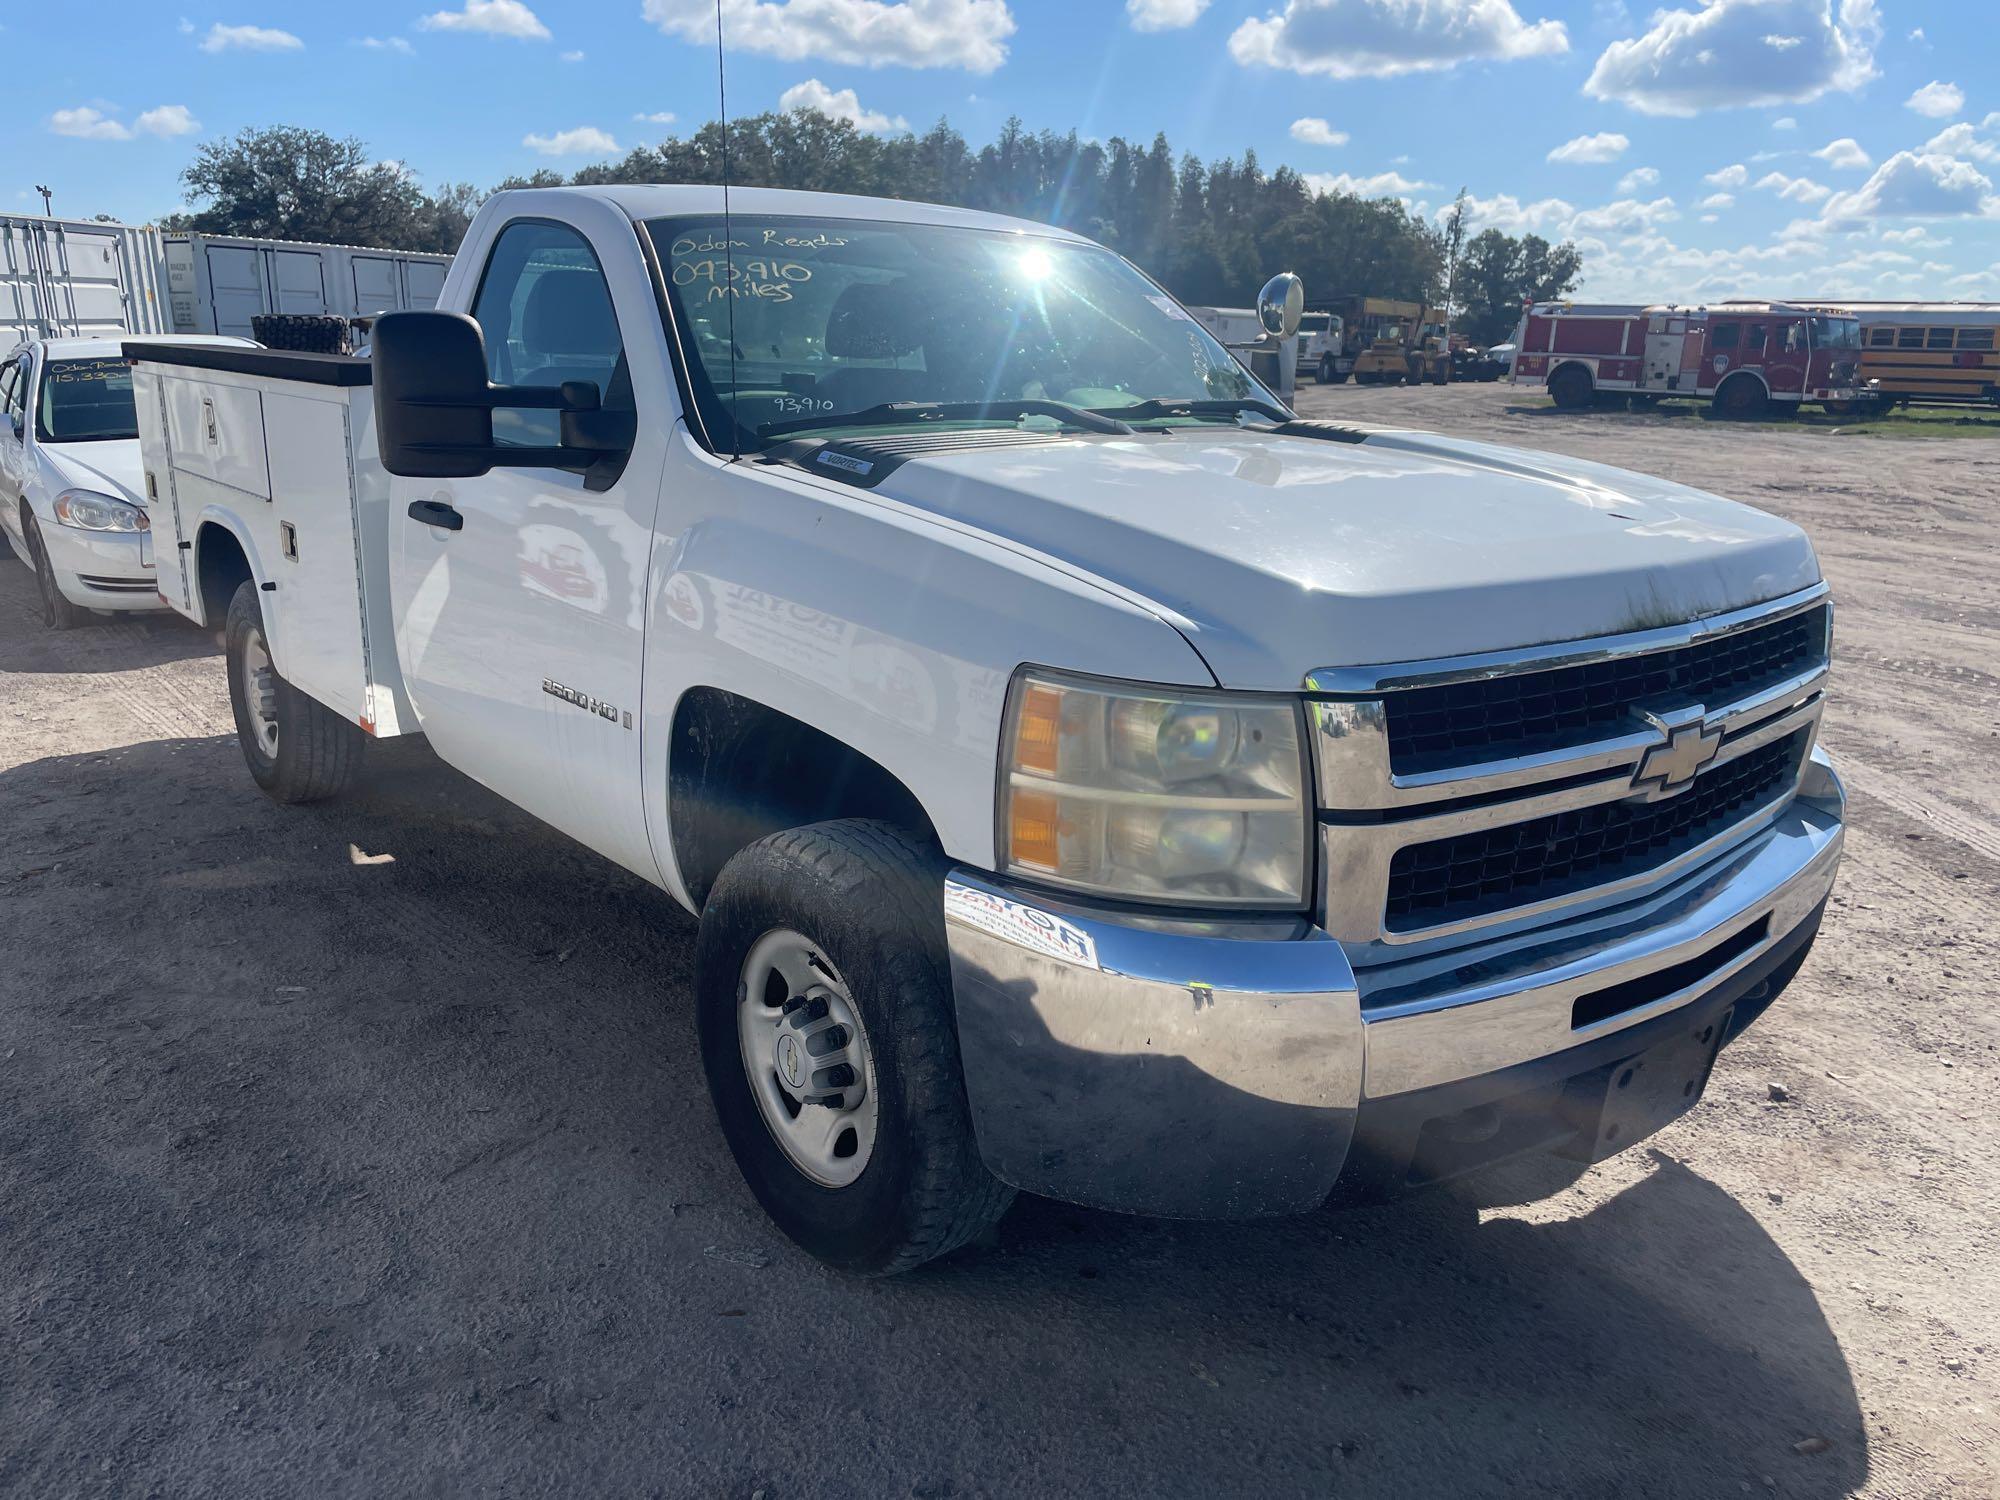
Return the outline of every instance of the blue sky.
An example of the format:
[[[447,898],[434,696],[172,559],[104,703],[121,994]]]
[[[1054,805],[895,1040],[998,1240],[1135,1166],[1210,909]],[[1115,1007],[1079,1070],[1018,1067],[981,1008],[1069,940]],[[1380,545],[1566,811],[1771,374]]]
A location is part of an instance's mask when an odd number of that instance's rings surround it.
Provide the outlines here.
[[[1651,299],[1748,293],[2000,298],[2000,0],[1538,0],[725,0],[733,112],[805,104],[885,132],[948,117],[976,146],[1016,113],[1032,127],[1171,141],[1206,158],[1254,147],[1263,161],[1438,212],[1462,184],[1475,198],[1475,226],[1575,238],[1587,252],[1586,294]],[[0,30],[18,133],[0,184],[0,208],[39,209],[36,182],[53,187],[57,212],[144,220],[178,206],[177,175],[198,141],[250,125],[299,124],[357,136],[428,181],[491,181],[546,164],[567,170],[714,116],[713,0],[627,0],[571,7],[544,0],[360,0],[308,7],[251,0],[189,10],[115,3],[12,9]]]

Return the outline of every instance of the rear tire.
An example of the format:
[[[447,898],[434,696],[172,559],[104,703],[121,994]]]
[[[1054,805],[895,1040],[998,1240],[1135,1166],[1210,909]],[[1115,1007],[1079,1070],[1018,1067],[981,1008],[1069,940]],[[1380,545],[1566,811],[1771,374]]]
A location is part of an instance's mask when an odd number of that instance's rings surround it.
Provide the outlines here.
[[[875,821],[841,820],[780,832],[743,848],[724,868],[702,913],[697,944],[696,1018],[704,1069],[722,1132],[751,1191],[778,1228],[809,1253],[836,1268],[872,1276],[899,1273],[960,1247],[998,1221],[1014,1193],[988,1172],[979,1154],[963,1083],[942,911],[943,870],[936,853],[899,828]],[[857,1020],[863,1063],[837,1077],[790,1084],[783,1072],[799,1059],[782,1051],[790,1017],[807,1032],[805,1050],[814,1054],[854,1051],[856,1038],[844,1028],[822,1044],[829,1008]],[[844,1120],[854,1121],[848,1164],[814,1157],[787,1122],[797,1121],[811,1138],[845,1139]],[[808,956],[774,965],[770,956],[803,943]],[[844,1092],[800,1100],[793,1091],[824,1086]],[[851,1157],[863,1149],[867,1160],[856,1172]]]
[[[35,572],[45,628],[58,631],[73,629],[87,622],[88,611],[70,601],[61,592],[36,518],[30,510],[24,514],[24,533],[29,552],[29,559]]]
[[[281,678],[271,663],[255,580],[246,580],[238,587],[229,607],[225,632],[226,659],[230,697],[243,754],[254,780],[273,800],[287,805],[334,797],[347,786],[361,761],[364,739],[359,728]]]
[[[1594,392],[1594,381],[1587,371],[1573,364],[1557,371],[1547,384],[1550,397],[1559,409],[1572,411],[1584,409],[1591,405]]]

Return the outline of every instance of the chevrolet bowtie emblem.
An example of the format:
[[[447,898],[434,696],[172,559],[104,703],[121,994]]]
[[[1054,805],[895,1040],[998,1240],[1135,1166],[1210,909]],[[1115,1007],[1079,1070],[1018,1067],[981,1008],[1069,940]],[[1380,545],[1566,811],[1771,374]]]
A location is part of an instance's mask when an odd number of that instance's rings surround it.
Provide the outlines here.
[[[1650,791],[1659,796],[1685,787],[1719,754],[1723,731],[1706,723],[1701,707],[1694,707],[1663,713],[1641,710],[1648,725],[1660,735],[1660,742],[1647,748],[1632,776],[1633,791]]]

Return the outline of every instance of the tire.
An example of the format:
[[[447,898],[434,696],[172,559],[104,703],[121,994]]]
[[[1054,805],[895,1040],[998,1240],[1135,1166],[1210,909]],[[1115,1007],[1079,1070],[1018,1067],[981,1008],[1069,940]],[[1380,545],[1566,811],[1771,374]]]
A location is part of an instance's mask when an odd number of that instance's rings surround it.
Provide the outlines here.
[[[270,664],[256,582],[248,579],[239,586],[226,613],[225,651],[230,699],[243,754],[254,780],[273,800],[283,804],[307,803],[336,795],[350,783],[363,755],[364,738],[360,729],[285,681]]]
[[[1558,409],[1573,411],[1585,409],[1591,405],[1594,392],[1594,381],[1587,371],[1580,367],[1572,365],[1557,371],[1548,381],[1548,390],[1551,398]]]
[[[745,847],[724,868],[702,913],[697,944],[697,1029],[710,1095],[724,1136],[749,1187],[775,1225],[809,1254],[838,1269],[877,1276],[902,1272],[964,1245],[999,1220],[1014,1194],[987,1171],[977,1149],[961,1071],[942,910],[942,868],[934,852],[891,824],[846,819],[783,831]],[[825,1024],[827,1003],[845,1003],[859,1024],[862,1058],[853,1058],[850,1031],[843,1056],[862,1065],[867,1085],[843,1111],[860,1123],[872,1095],[871,1142],[858,1174],[831,1187],[797,1163],[794,1145],[781,1144],[772,1100],[785,1090],[782,1055],[752,1071],[764,1016],[780,1037],[793,1014]],[[826,987],[772,982],[749,991],[762,952],[795,938],[807,945],[812,972],[826,976]],[[802,1123],[829,1103],[776,1101]],[[827,1078],[814,1071],[808,1088]]]
[[[1335,368],[1331,357],[1323,357],[1316,368],[1315,375],[1315,382],[1323,385],[1335,383]]]
[[[349,351],[348,325],[345,319],[334,315],[288,314],[259,314],[252,317],[253,338],[268,348],[291,351],[330,354],[345,354]]]
[[[1335,385],[1342,385],[1348,382],[1350,374],[1341,372],[1336,368],[1331,377],[1331,383]]]
[[[1712,399],[1711,410],[1716,417],[1732,420],[1745,420],[1754,419],[1765,414],[1768,402],[1763,390],[1756,380],[1747,376],[1732,376],[1719,387]]]
[[[56,631],[73,629],[87,622],[89,612],[66,598],[61,592],[43,541],[38,520],[30,510],[24,513],[24,537],[35,573],[44,627]]]

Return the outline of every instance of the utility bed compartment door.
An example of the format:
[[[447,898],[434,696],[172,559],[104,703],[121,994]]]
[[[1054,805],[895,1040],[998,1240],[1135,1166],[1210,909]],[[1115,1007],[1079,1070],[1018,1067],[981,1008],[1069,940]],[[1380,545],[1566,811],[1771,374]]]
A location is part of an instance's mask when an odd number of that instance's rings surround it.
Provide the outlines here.
[[[261,396],[258,390],[170,375],[164,382],[167,388],[167,424],[175,468],[269,501],[272,491]]]

